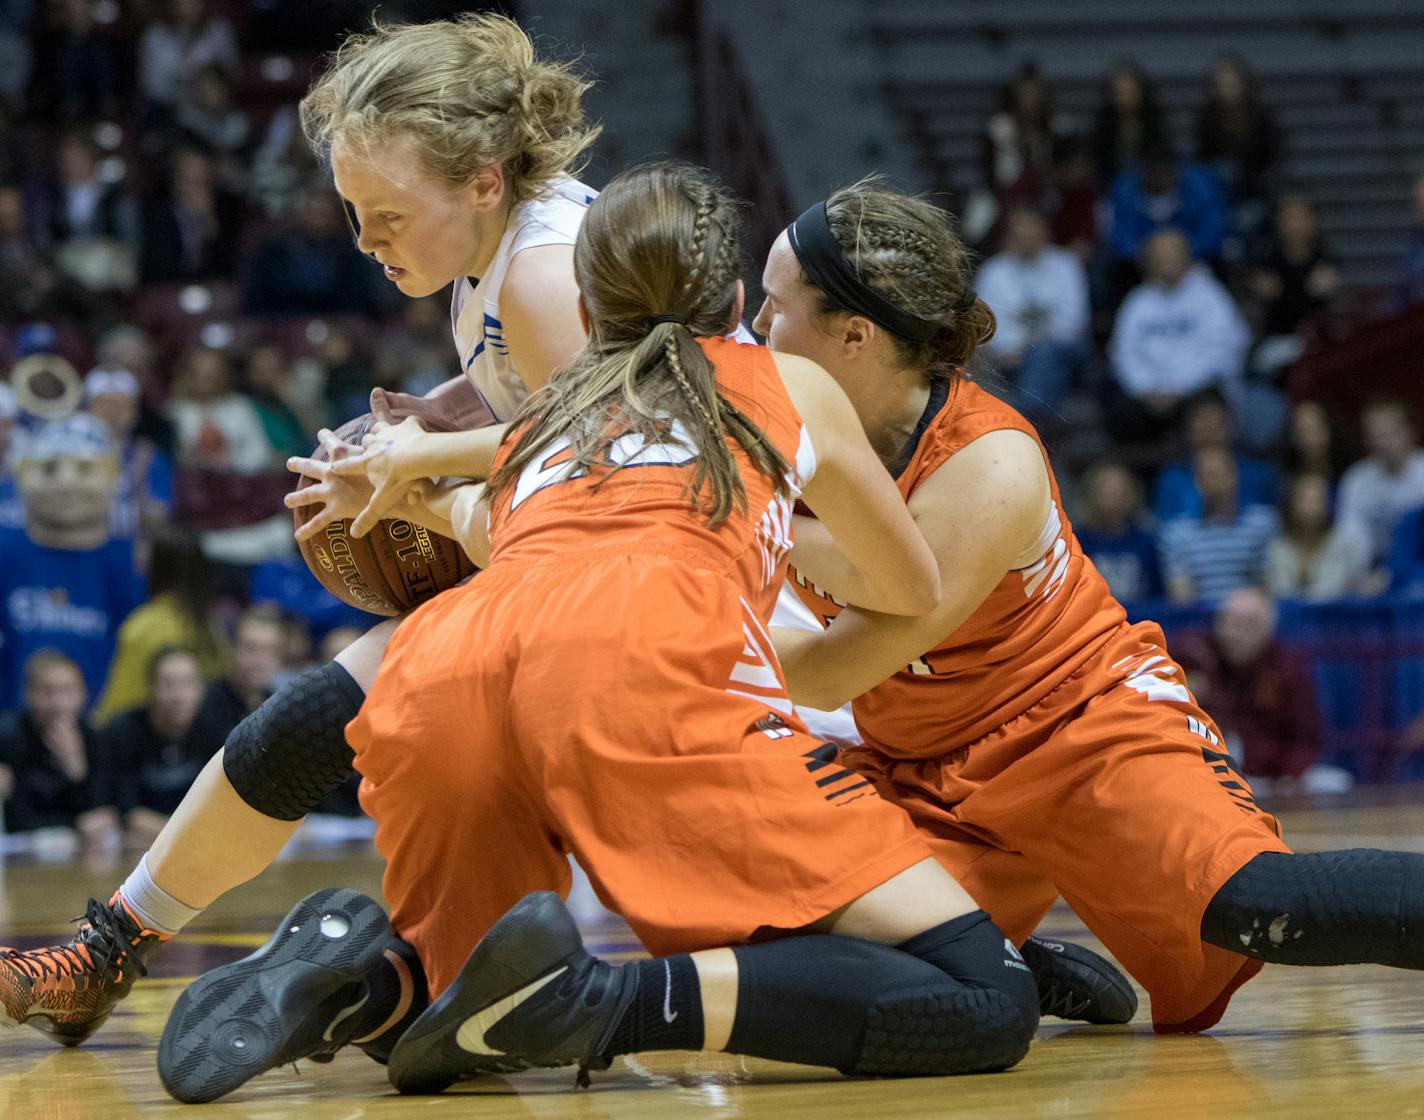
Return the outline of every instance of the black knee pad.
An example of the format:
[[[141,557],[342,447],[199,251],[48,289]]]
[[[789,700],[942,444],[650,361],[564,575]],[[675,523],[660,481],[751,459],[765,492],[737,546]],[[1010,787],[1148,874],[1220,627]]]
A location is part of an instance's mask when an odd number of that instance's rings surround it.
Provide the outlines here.
[[[1204,942],[1270,963],[1304,965],[1371,963],[1418,969],[1424,965],[1424,855],[1370,848],[1305,854],[1266,852],[1254,857],[1220,888],[1205,910],[1200,931]]]
[[[297,820],[312,810],[325,796],[352,776],[354,754],[344,738],[344,729],[364,702],[364,692],[345,669],[334,662],[295,676],[233,730],[224,747],[224,772],[235,790],[250,807],[277,820]]]
[[[868,1013],[862,1055],[851,1072],[865,1074],[956,1074],[1010,1069],[1026,1055],[1040,1018],[1037,982],[1013,945],[983,911],[977,911],[931,929],[898,947],[901,951],[933,965],[945,975],[943,981],[916,991],[903,991],[881,998]]]

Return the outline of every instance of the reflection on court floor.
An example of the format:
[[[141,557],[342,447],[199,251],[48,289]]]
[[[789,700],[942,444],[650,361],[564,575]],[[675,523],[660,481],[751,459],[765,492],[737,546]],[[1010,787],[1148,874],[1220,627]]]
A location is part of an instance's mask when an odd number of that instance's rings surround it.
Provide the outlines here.
[[[382,1069],[353,1048],[327,1066],[306,1063],[266,1074],[218,1104],[193,1107],[174,1104],[164,1094],[154,1068],[155,1046],[170,1007],[192,975],[252,950],[296,899],[321,886],[349,885],[379,896],[380,866],[364,846],[317,837],[262,877],[224,898],[186,935],[157,956],[151,975],[82,1049],[61,1052],[33,1031],[0,1032],[0,1116],[7,1120],[133,1120],[184,1115],[252,1120],[465,1117],[603,1120],[647,1120],[749,1117],[764,1120],[890,1120],[934,1116],[1059,1120],[1192,1120],[1196,1118],[1394,1116],[1424,1114],[1424,976],[1379,968],[1269,969],[1237,995],[1223,1024],[1206,1036],[1156,1038],[1144,1014],[1127,1028],[1093,1028],[1046,1020],[1027,1059],[1010,1073],[950,1079],[849,1080],[822,1071],[713,1054],[659,1054],[620,1059],[586,1091],[574,1092],[574,1071],[543,1071],[470,1083],[440,1098],[400,1098],[390,1089]],[[116,857],[69,866],[16,857],[0,863],[0,943],[29,946],[53,941],[90,893],[106,895],[124,868]],[[1283,813],[1288,837],[1302,850],[1376,845],[1424,852],[1424,793],[1395,791],[1367,805],[1368,794],[1348,808],[1301,806]],[[638,952],[626,928],[588,904],[578,908],[591,946],[613,957]],[[1044,928],[1053,935],[1092,940],[1068,910],[1059,907]]]

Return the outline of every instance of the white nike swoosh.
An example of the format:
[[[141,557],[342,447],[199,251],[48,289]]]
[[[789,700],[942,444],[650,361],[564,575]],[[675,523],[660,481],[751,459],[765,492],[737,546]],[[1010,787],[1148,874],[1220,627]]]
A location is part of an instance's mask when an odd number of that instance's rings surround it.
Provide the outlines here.
[[[666,981],[665,986],[665,995],[663,1007],[663,1015],[665,1022],[671,1023],[677,1018],[680,1013],[672,1011],[670,1003],[671,987],[670,965],[664,960]]]
[[[488,1006],[466,1020],[457,1031],[456,1040],[461,1049],[471,1054],[497,1056],[505,1052],[489,1047],[485,1040],[485,1033],[528,998],[567,971],[568,966],[564,966]]]
[[[368,1001],[370,997],[369,988],[360,1000],[344,1009],[336,1015],[323,1033],[322,1038],[324,1042],[333,1042],[333,1032],[340,1023],[360,1010]]]

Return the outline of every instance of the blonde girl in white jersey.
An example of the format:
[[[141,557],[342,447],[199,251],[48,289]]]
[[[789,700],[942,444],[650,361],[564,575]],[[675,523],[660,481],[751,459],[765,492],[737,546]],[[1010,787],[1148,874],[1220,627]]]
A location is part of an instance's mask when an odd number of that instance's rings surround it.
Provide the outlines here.
[[[453,317],[464,375],[419,401],[376,390],[372,408],[379,411],[394,403],[487,423],[503,418],[585,342],[572,263],[573,241],[592,193],[569,174],[597,134],[580,105],[588,84],[565,65],[538,58],[527,35],[512,21],[490,13],[425,24],[375,29],[348,39],[300,107],[309,139],[330,158],[336,187],[348,207],[360,249],[380,263],[388,280],[410,297],[426,297],[455,282]],[[29,1021],[67,1046],[92,1034],[144,970],[144,958],[218,897],[270,865],[310,806],[284,800],[275,790],[327,781],[350,762],[343,732],[375,675],[395,620],[374,627],[329,665],[300,675],[244,720],[203,772],[142,861],[107,904],[90,900],[87,925],[69,945],[22,952],[0,949],[0,1026]],[[324,503],[304,529],[312,534],[334,518],[357,517],[359,529],[373,524],[421,478],[485,474],[503,428],[429,435],[414,420],[389,427],[352,477],[329,475],[303,493]],[[360,451],[322,431],[321,440],[335,460],[351,458]]]

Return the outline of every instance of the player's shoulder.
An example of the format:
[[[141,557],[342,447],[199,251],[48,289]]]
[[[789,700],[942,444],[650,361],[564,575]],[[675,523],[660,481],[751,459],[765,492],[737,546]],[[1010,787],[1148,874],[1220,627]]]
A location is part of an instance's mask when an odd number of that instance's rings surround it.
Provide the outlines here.
[[[989,475],[1007,484],[1014,478],[1035,478],[1046,473],[1044,455],[1030,423],[1018,411],[960,374],[949,387],[945,401],[935,414],[922,422],[920,441],[910,461],[925,476],[954,459],[961,469]],[[937,398],[932,386],[931,403]]]

